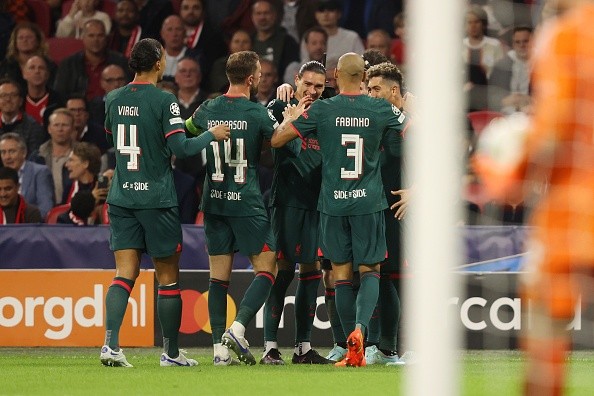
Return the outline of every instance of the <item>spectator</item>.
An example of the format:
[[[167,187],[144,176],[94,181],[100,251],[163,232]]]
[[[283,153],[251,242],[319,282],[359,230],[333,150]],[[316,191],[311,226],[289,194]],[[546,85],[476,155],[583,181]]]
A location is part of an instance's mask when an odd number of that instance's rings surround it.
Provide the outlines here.
[[[95,200],[92,193],[88,191],[80,191],[75,194],[71,201],[70,211],[60,214],[57,218],[57,224],[69,224],[79,226],[89,225],[89,220],[95,209]]]
[[[54,89],[60,93],[65,97],[75,94],[82,94],[89,100],[95,97],[104,95],[104,91],[100,84],[100,79],[101,73],[106,66],[110,64],[116,64],[128,71],[127,61],[124,56],[116,52],[107,49],[107,44],[105,26],[101,21],[92,19],[88,21],[84,24],[82,39],[84,47],[82,51],[76,53],[66,58],[60,63],[54,85]]]
[[[307,30],[317,25],[315,17],[315,12],[317,5],[317,0],[283,0],[283,15],[281,24],[291,36],[298,43],[304,35]]]
[[[207,99],[208,95],[205,91],[200,88],[202,77],[200,66],[198,62],[193,58],[186,57],[181,59],[178,63],[177,71],[175,75],[175,82],[178,87],[177,97],[180,105],[180,117],[184,120],[191,117],[194,112],[202,102]]]
[[[364,1],[356,0],[341,0],[342,8],[342,17],[340,25],[347,29],[357,32],[360,38],[366,37],[369,32],[376,29],[380,29],[386,31],[391,31],[393,16],[402,11],[404,0],[368,0]]]
[[[87,103],[84,97],[79,95],[73,95],[67,100],[66,105],[67,109],[70,111],[74,118],[74,142],[86,142],[91,143],[98,147],[101,151],[103,153],[110,147],[107,141],[104,130],[102,125],[95,122],[90,121]]]
[[[140,39],[146,37],[146,33],[139,23],[140,16],[137,4],[134,0],[120,0],[117,4],[114,19],[114,25],[108,40],[108,48],[122,54],[127,58],[129,58],[132,48]]]
[[[278,16],[279,12],[272,0],[256,0],[252,6],[252,20],[256,31],[252,37],[252,43],[253,51],[259,55],[261,60],[263,59],[273,62],[277,69],[278,74],[283,76],[286,68],[290,63],[299,61],[299,48],[297,42],[279,25],[280,21]]]
[[[0,167],[0,225],[27,223],[42,223],[42,217],[38,208],[33,205],[28,204],[24,198],[19,193],[18,173],[13,169],[6,167]]]
[[[261,74],[260,81],[257,92],[255,96],[257,102],[261,103],[262,105],[267,106],[270,101],[276,97],[276,88],[278,84],[278,74],[275,66],[273,62],[264,59],[260,59],[261,69]]]
[[[205,78],[204,84],[210,73],[214,61],[225,54],[225,44],[220,35],[215,33],[205,17],[203,0],[182,0],[180,7],[180,14],[186,33],[186,45],[190,55],[198,60],[202,73]],[[205,87],[205,84],[201,86]]]
[[[492,108],[499,111],[509,114],[520,111],[531,103],[530,92],[530,74],[529,67],[531,50],[532,28],[525,26],[513,28],[512,41],[512,48],[503,59],[496,63],[489,79],[489,94],[493,101]]]
[[[105,95],[99,96],[92,99],[89,103],[89,116],[90,122],[101,126],[104,124],[105,116],[105,99],[107,94],[113,90],[124,86],[128,81],[125,71],[121,66],[114,64],[105,67],[101,74],[101,88],[105,91]]]
[[[389,59],[391,58],[391,38],[389,34],[385,31],[381,29],[376,29],[369,32],[367,36],[366,45],[367,43],[367,49],[372,49],[377,50],[384,55]]]
[[[188,49],[185,43],[185,31],[183,23],[181,19],[178,15],[171,15],[164,20],[160,35],[165,50],[166,62],[165,70],[163,74],[163,78],[173,80],[176,73],[178,61],[182,59],[185,56]]]
[[[209,84],[208,84],[210,92],[225,92],[228,86],[228,80],[225,72],[225,68],[229,55],[227,55],[216,60],[213,64],[209,78]],[[252,41],[248,32],[244,30],[237,30],[232,36],[229,45],[229,54],[235,53],[235,52],[251,50],[252,46]]]
[[[325,30],[318,26],[314,26],[305,32],[303,37],[308,57],[301,62],[293,62],[287,66],[284,74],[283,81],[290,84],[294,83],[295,77],[298,73],[302,63],[314,60],[323,63],[324,61],[324,55],[327,50],[327,46],[328,36]]]
[[[467,64],[478,65],[483,68],[488,79],[496,62],[500,60],[504,55],[502,46],[499,40],[485,35],[487,28],[488,20],[486,12],[479,5],[472,5],[466,13],[466,36],[463,40],[463,59]]]
[[[41,145],[38,151],[31,154],[30,160],[37,163],[46,165],[50,171],[54,182],[55,202],[58,204],[62,204],[64,186],[68,180],[68,172],[65,166],[67,160],[73,148],[74,142],[74,116],[65,108],[58,108],[49,117],[48,130],[51,139]]]
[[[364,51],[364,46],[362,40],[356,32],[339,27],[339,21],[342,14],[340,2],[333,0],[319,2],[315,15],[318,24],[328,33],[327,58],[338,58],[344,54],[350,52],[354,52],[362,55]],[[302,58],[306,57],[305,45],[302,41],[301,50]]]
[[[0,81],[0,136],[6,133],[11,132],[17,133],[25,140],[27,152],[31,153],[39,148],[46,138],[45,134],[41,126],[29,115],[21,111],[23,103],[23,95],[18,84],[14,81],[8,79],[4,79]]]
[[[4,165],[17,171],[19,180],[19,193],[24,197],[25,201],[38,207],[43,218],[54,205],[54,186],[50,170],[45,166],[26,160],[27,152],[25,142],[21,136],[15,133],[8,133],[0,136],[0,156]]]
[[[143,37],[158,39],[160,35],[160,31],[165,18],[173,13],[173,8],[170,0],[135,0],[140,14],[139,20],[143,33]]]
[[[56,37],[68,37],[81,38],[82,36],[84,24],[91,19],[99,20],[104,23],[106,34],[110,33],[112,24],[110,16],[104,12],[96,10],[99,0],[74,0],[67,15],[57,22]]]
[[[253,31],[253,24],[251,18],[251,10],[252,0],[218,0],[216,1],[208,1],[205,3],[206,15],[212,27],[220,34],[225,35],[240,29],[242,30]]]
[[[397,65],[402,71],[402,67],[405,63],[406,50],[405,43],[406,39],[405,14],[402,12],[396,15],[393,20],[393,26],[395,38],[392,42],[391,47],[391,61]]]
[[[36,23],[24,22],[18,24],[14,29],[10,37],[6,58],[0,64],[0,78],[9,78],[15,80],[20,86],[23,91],[26,89],[26,83],[23,77],[22,72],[28,59],[35,55],[47,57],[48,53],[48,47],[43,33]],[[50,83],[53,82],[56,71],[56,65],[50,61]]]
[[[53,110],[64,105],[64,101],[60,94],[49,87],[49,60],[41,56],[35,55],[26,62],[23,72],[23,76],[27,84],[27,91],[25,105],[25,112],[46,129],[47,129],[47,118]]]
[[[68,175],[69,179],[65,187],[62,202],[65,203],[71,203],[72,198],[78,191],[91,191],[95,199],[97,205],[102,205],[105,201],[108,192],[108,188],[99,188],[97,180],[101,164],[101,154],[98,148],[93,144],[86,142],[80,142],[75,144],[73,149],[66,163],[66,167],[69,173]]]

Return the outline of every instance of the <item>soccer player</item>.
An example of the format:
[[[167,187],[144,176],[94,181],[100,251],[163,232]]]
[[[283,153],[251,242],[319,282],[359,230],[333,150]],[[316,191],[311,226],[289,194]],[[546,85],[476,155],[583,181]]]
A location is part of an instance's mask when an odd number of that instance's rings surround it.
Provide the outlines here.
[[[397,337],[400,312],[399,288],[398,281],[400,274],[400,265],[402,258],[400,247],[401,243],[401,225],[399,220],[390,209],[385,209],[384,214],[386,226],[386,240],[388,255],[381,265],[380,294],[380,321],[381,337],[378,345],[369,345],[366,349],[366,364],[396,364],[399,360],[397,353]],[[401,111],[404,105],[403,92],[403,77],[398,67],[388,62],[370,67],[367,72],[367,87],[369,96],[385,99]],[[398,191],[402,194],[402,180],[401,176],[402,162],[402,155],[394,156],[387,151],[383,151],[381,157],[381,172],[385,195],[389,205],[398,205],[398,201],[392,191]],[[402,133],[403,137],[409,123],[407,121]]]
[[[204,213],[205,236],[209,255],[210,273],[208,306],[213,338],[214,365],[228,365],[233,363],[228,349],[234,350],[241,362],[252,365],[256,363],[245,337],[245,328],[266,301],[276,277],[276,244],[260,191],[257,170],[263,139],[270,139],[275,128],[278,124],[271,111],[249,100],[250,95],[257,91],[261,75],[261,67],[257,53],[250,51],[243,51],[231,54],[226,64],[226,72],[230,85],[226,94],[203,103],[186,123],[190,132],[198,132],[223,123],[231,128],[231,139],[223,143],[212,142],[207,149],[207,171],[201,208]],[[225,330],[227,306],[227,293],[235,250],[248,257],[254,268],[255,277],[245,294],[235,319],[230,328]],[[286,121],[290,122],[294,118],[288,117]]]
[[[302,150],[296,159],[284,149],[273,149],[274,163],[274,176],[270,194],[271,222],[278,245],[277,261],[278,273],[264,309],[264,333],[265,349],[261,364],[279,365],[284,363],[279,351],[277,341],[277,333],[284,306],[285,294],[295,274],[295,264],[299,262],[299,274],[297,290],[295,298],[295,348],[292,362],[299,364],[327,364],[333,362],[320,356],[311,346],[310,339],[317,303],[317,290],[322,276],[317,258],[318,248],[318,232],[319,214],[317,210],[317,203],[321,179],[321,159],[317,137],[313,133],[302,143]],[[295,79],[296,91],[289,104],[297,106],[300,100],[307,106],[320,97],[325,87],[325,67],[317,61],[310,61],[302,65]],[[283,112],[288,104],[280,100],[272,100],[268,106],[277,120],[283,121]]]
[[[186,358],[178,349],[178,333],[181,321],[182,303],[179,284],[179,259],[181,252],[182,234],[171,166],[171,153],[179,157],[184,157],[197,154],[213,141],[227,139],[230,133],[227,126],[215,126],[198,137],[190,139],[185,138],[183,121],[179,116],[179,106],[174,95],[160,90],[154,86],[161,79],[166,66],[165,53],[160,43],[153,39],[142,39],[133,48],[129,63],[130,67],[135,73],[134,80],[130,84],[109,93],[106,99],[106,114],[105,127],[108,139],[112,145],[116,142],[116,167],[108,197],[111,234],[110,247],[114,252],[116,264],[116,276],[108,290],[106,298],[106,326],[105,345],[101,348],[100,360],[106,366],[131,367],[119,346],[119,332],[126,309],[130,293],[139,274],[141,253],[146,252],[152,257],[158,283],[157,310],[162,329],[164,350],[160,359],[160,366],[193,366],[197,364],[196,360]]]
[[[384,210],[387,206],[380,173],[380,144],[394,156],[400,156],[402,141],[401,132],[404,126],[405,117],[399,109],[382,99],[376,99],[360,93],[360,84],[365,79],[364,62],[361,56],[354,53],[347,53],[341,57],[334,73],[341,93],[332,98],[316,102],[294,122],[279,126],[272,137],[271,144],[274,148],[281,147],[298,136],[306,136],[316,131],[323,159],[321,192],[319,199],[321,246],[324,253],[331,261],[335,279],[336,305],[344,331],[349,334],[347,341],[348,350],[344,360],[336,364],[340,366],[365,366],[364,335],[378,298],[379,288],[379,263],[384,259],[386,252]],[[358,294],[356,298],[353,291],[353,265],[358,266],[361,281]]]
[[[533,118],[526,135],[516,149],[520,160],[500,166],[484,174],[487,188],[501,197],[506,193],[519,193],[523,182],[525,192],[533,191],[545,178],[548,182],[533,210],[530,223],[535,228],[530,237],[531,256],[527,263],[527,271],[522,278],[522,311],[529,315],[527,322],[531,324],[523,340],[523,347],[527,353],[527,370],[524,387],[524,395],[563,395],[564,389],[567,352],[571,344],[571,338],[567,329],[575,313],[576,302],[581,294],[582,306],[591,306],[594,286],[594,216],[591,199],[594,188],[594,124],[591,119],[594,112],[594,34],[590,27],[594,21],[594,4],[590,1],[572,0],[553,3],[566,9],[558,19],[544,24],[538,34],[533,57],[533,75],[534,103]],[[504,130],[506,141],[510,144],[509,130]],[[512,149],[502,145],[499,151]],[[507,176],[502,180],[497,174]]]

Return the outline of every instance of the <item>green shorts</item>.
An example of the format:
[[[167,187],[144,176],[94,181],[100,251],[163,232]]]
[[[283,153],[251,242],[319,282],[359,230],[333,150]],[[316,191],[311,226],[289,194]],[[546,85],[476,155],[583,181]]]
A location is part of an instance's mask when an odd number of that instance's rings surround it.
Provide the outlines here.
[[[402,233],[402,222],[394,218],[394,211],[388,209],[384,211],[385,221],[385,231],[387,250],[387,257],[381,264],[381,273],[400,273],[400,269],[403,258],[401,253]]]
[[[276,251],[276,245],[268,217],[264,214],[254,216],[242,217],[224,216],[206,213],[204,215],[204,226],[206,242],[209,256],[220,255],[232,253],[238,251],[248,257],[268,250],[272,251]]]
[[[330,216],[320,212],[320,224],[321,248],[325,257],[334,263],[352,262],[354,266],[365,264],[371,265],[382,262],[386,256],[385,223],[383,210],[372,214],[352,216]]]
[[[155,258],[168,257],[181,251],[182,241],[182,231],[177,207],[149,209],[132,209],[109,205],[108,211],[110,222],[111,235],[110,240],[110,248],[114,251],[126,249],[138,249]]]
[[[317,256],[319,244],[318,238],[319,214],[318,210],[312,210],[290,207],[272,207],[270,212],[273,231],[277,242],[278,256],[279,259],[285,259],[293,263],[313,263],[317,260]]]

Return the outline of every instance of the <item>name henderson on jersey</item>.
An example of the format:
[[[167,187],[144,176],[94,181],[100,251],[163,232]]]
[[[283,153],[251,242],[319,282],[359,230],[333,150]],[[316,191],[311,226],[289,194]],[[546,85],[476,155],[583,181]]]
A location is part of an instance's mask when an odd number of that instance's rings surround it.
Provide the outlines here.
[[[243,120],[208,120],[207,124],[207,128],[210,129],[218,125],[222,124],[227,125],[230,129],[235,130],[246,130],[248,129],[248,125],[247,121]]]

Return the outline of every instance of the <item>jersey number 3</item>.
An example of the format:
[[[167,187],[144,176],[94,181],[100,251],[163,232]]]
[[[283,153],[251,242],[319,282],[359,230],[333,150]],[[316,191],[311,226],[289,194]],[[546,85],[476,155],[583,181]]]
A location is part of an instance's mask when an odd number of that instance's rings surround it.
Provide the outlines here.
[[[224,140],[224,163],[228,164],[228,166],[236,168],[235,169],[234,181],[239,184],[242,184],[246,182],[246,177],[248,162],[245,156],[244,138],[235,138],[235,158],[231,160],[232,152],[232,144],[231,146],[232,139]],[[211,178],[213,182],[220,182],[224,181],[225,174],[222,167],[223,163],[223,159],[221,157],[219,142],[212,141],[211,144],[213,151],[215,172],[212,173]]]
[[[344,168],[341,168],[341,179],[348,180],[355,180],[359,178],[363,171],[363,138],[356,134],[341,134],[341,142],[342,146],[346,147],[350,145],[354,144],[354,147],[346,148],[346,156],[354,158],[354,170],[348,170]]]
[[[117,138],[116,147],[118,152],[122,155],[128,155],[131,157],[127,163],[127,169],[133,171],[139,171],[139,158],[141,154],[141,149],[137,143],[138,137],[137,130],[137,126],[133,124],[129,125],[130,131],[130,136],[129,143],[130,144],[126,145],[126,126],[123,124],[118,124],[117,134]]]

